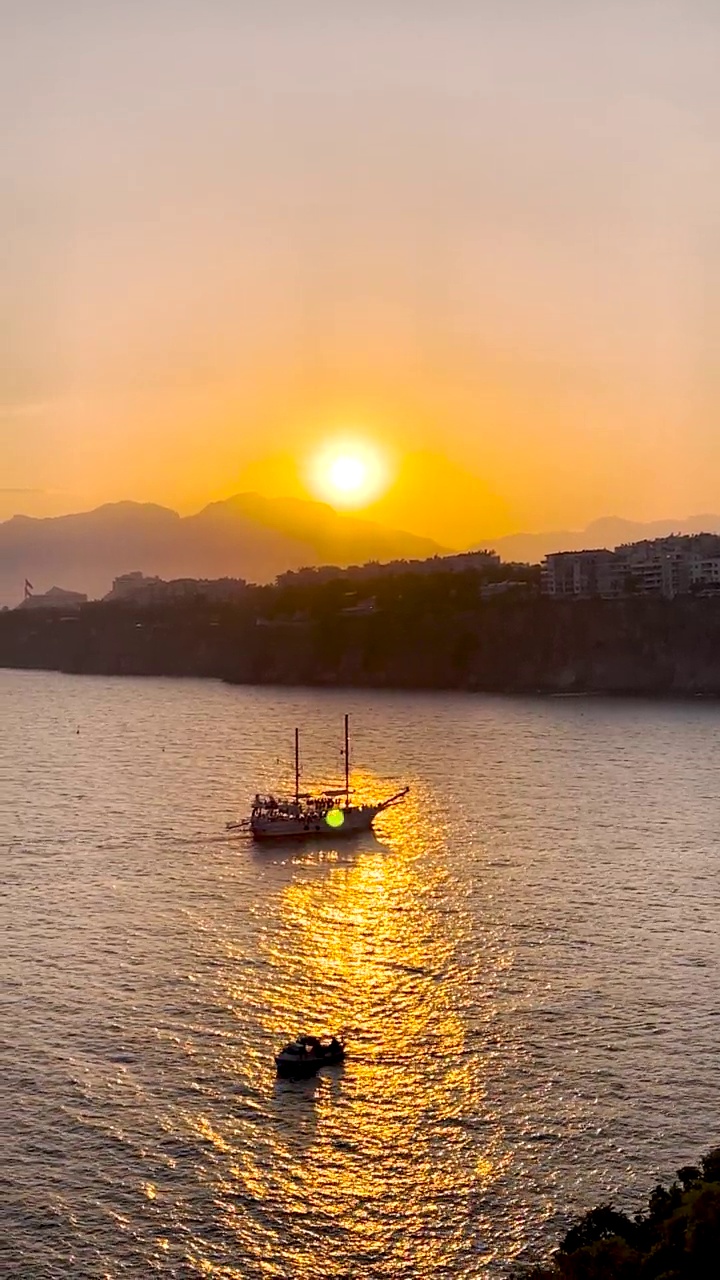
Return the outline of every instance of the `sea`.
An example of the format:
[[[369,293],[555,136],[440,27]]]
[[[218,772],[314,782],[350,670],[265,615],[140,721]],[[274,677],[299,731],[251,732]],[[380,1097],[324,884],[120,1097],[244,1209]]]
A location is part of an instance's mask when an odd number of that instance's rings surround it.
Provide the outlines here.
[[[221,1277],[225,1280],[397,1280],[502,1277],[549,1256],[576,1215],[602,1202],[637,1211],[655,1184],[720,1141],[720,707],[717,703],[233,687],[210,681],[88,677],[0,670],[1,1042],[0,1274],[20,1278]],[[246,814],[253,793],[292,785],[294,727],[300,728],[302,782],[308,787],[342,780],[342,721],[350,714],[352,786],[363,799],[380,798],[409,783],[408,801],[381,815],[374,835],[299,845],[257,845],[225,825]],[[299,1033],[343,1032],[349,1045],[346,1063],[299,1082],[277,1080],[272,1056]]]

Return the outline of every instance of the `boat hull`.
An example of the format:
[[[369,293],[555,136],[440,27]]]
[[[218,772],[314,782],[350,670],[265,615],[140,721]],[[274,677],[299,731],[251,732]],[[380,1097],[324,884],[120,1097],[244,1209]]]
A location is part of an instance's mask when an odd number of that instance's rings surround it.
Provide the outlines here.
[[[279,1078],[310,1078],[316,1074],[321,1067],[341,1065],[345,1058],[344,1051],[333,1053],[327,1052],[317,1055],[298,1056],[290,1054],[278,1054],[275,1058],[277,1073]]]
[[[319,1061],[309,1060],[284,1060],[281,1054],[275,1058],[277,1077],[287,1079],[306,1079],[316,1075],[319,1068],[323,1064]]]
[[[250,828],[253,837],[256,841],[286,839],[299,840],[325,838],[334,840],[370,831],[373,823],[382,806],[364,806],[360,808],[333,811],[342,816],[342,821],[327,822],[327,814],[298,819],[284,816],[251,819]]]

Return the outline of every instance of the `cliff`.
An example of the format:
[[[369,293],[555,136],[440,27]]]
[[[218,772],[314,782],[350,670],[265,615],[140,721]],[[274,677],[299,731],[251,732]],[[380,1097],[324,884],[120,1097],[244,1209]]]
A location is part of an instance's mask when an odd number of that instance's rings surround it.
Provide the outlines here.
[[[0,613],[0,665],[87,673],[216,677],[238,683],[366,686],[380,688],[455,689],[501,692],[592,693],[720,696],[720,599],[637,599],[556,602],[529,595],[483,599],[475,575],[439,575],[431,581],[405,578],[374,583],[375,593],[358,601],[343,581],[306,591],[254,588],[242,604],[215,605],[202,601],[150,607],[100,603],[88,605],[67,616],[33,611]]]

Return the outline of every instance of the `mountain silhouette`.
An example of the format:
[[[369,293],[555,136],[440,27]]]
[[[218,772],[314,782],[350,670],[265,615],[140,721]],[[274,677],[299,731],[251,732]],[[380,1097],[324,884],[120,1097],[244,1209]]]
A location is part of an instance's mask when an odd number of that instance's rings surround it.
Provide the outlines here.
[[[209,505],[196,514],[185,517],[163,506],[132,502],[108,504],[88,512],[49,518],[16,516],[0,524],[0,604],[18,603],[26,577],[39,592],[55,584],[96,597],[106,594],[116,576],[136,569],[165,578],[190,577],[206,578],[235,577],[265,583],[287,569],[329,563],[341,566],[373,560],[422,558],[442,553],[444,549],[433,541],[338,512],[326,504],[296,499],[267,498],[248,492]]]
[[[124,501],[73,515],[39,518],[18,515],[0,523],[0,604],[18,604],[26,577],[39,593],[54,585],[101,598],[117,575],[135,570],[165,578],[192,577],[204,578],[235,577],[265,583],[287,569],[333,564],[343,567],[374,560],[419,559],[445,553],[449,550],[428,539],[336,511],[327,504],[298,499],[266,498],[251,492],[210,504],[194,515],[183,517],[173,510],[155,504]],[[583,530],[514,534],[496,538],[478,538],[472,546],[493,546],[503,560],[536,563],[553,551],[606,547],[675,533],[720,532],[720,515],[707,515],[645,523],[610,517],[595,520]]]
[[[704,532],[720,533],[720,515],[706,514],[682,519],[669,519],[643,523],[615,517],[603,517],[592,522],[582,530],[511,534],[497,538],[480,538],[472,546],[492,546],[505,562],[517,562],[538,563],[547,555],[555,552],[605,548],[612,549],[622,544],[677,534],[688,534]]]

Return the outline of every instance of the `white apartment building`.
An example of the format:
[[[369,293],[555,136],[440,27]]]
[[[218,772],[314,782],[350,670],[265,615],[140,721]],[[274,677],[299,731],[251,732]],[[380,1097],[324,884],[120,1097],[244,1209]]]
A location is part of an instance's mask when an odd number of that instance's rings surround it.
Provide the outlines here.
[[[690,558],[690,575],[692,583],[711,584],[720,584],[720,555],[713,557],[703,558],[699,556]]]
[[[547,556],[541,567],[541,588],[543,593],[557,598],[584,597],[608,594],[607,588],[613,565],[613,552],[606,549],[572,552],[559,552]]]
[[[542,567],[542,593],[557,598],[620,597],[634,594],[662,596],[669,599],[708,587],[720,586],[720,534],[683,535],[622,545],[613,551],[606,549],[555,553],[547,556]]]

